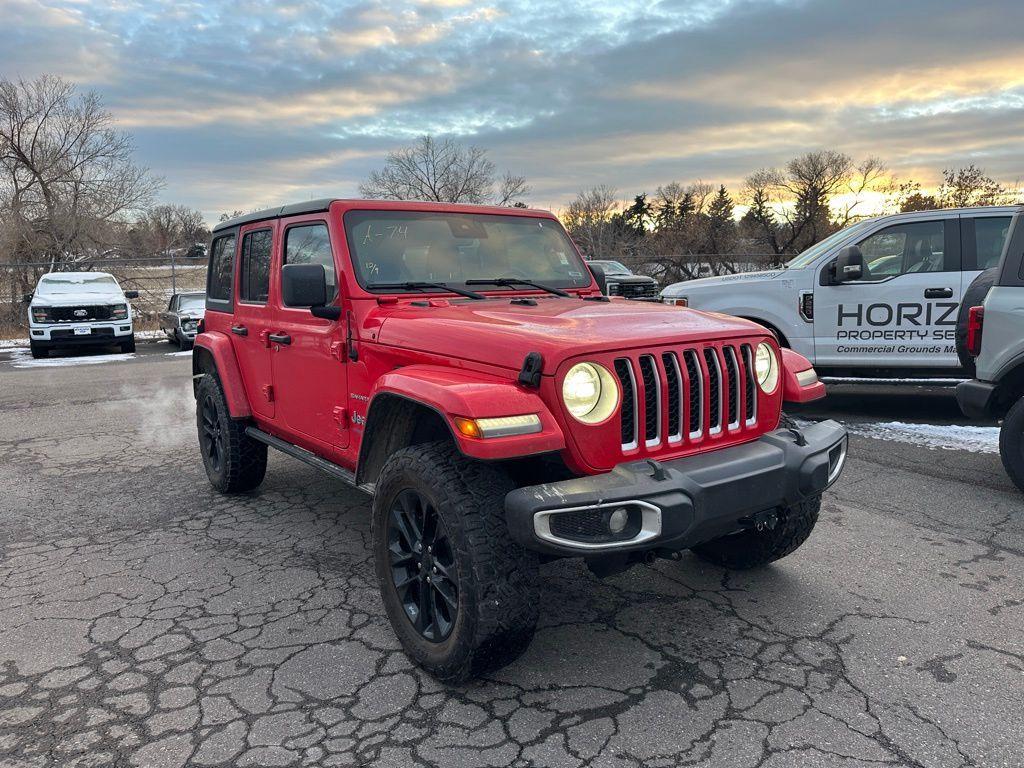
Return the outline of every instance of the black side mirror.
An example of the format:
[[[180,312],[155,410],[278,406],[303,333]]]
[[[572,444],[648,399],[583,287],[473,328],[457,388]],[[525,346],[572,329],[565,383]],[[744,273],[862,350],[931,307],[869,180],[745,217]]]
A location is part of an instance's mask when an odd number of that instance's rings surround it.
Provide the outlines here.
[[[139,292],[135,290],[124,291],[124,295],[126,299],[137,299],[139,296]]]
[[[30,293],[25,293],[27,294],[23,294],[22,301],[27,304],[31,303],[34,294]]]
[[[608,294],[607,283],[607,276],[602,266],[588,262],[588,266],[595,279],[602,294],[606,295]]]
[[[283,304],[290,307],[308,307],[314,316],[324,319],[336,320],[340,318],[341,310],[336,306],[328,306],[329,292],[326,269],[321,264],[287,264],[282,267],[281,277],[282,281],[281,285]]]
[[[856,246],[849,246],[839,251],[835,264],[835,283],[843,283],[861,280],[864,273],[864,260],[861,250]]]

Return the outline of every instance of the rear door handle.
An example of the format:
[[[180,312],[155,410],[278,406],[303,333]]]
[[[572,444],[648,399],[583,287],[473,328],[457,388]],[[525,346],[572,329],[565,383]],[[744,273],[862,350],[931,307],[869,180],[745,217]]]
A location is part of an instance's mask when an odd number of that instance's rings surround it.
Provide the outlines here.
[[[231,333],[241,336],[248,336],[248,330],[246,326],[241,325],[231,326]]]
[[[289,335],[282,333],[272,333],[268,335],[268,339],[270,342],[285,345],[289,345],[291,342],[291,338]]]
[[[952,298],[953,294],[953,288],[929,288],[924,290],[924,297],[928,299]]]

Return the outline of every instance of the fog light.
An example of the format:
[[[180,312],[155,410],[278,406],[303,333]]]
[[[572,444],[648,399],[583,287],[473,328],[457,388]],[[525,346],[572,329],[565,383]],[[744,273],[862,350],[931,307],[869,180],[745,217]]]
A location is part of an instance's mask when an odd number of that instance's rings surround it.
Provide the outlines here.
[[[624,530],[628,522],[629,514],[627,508],[618,508],[611,513],[608,519],[608,527],[611,533],[618,534]]]

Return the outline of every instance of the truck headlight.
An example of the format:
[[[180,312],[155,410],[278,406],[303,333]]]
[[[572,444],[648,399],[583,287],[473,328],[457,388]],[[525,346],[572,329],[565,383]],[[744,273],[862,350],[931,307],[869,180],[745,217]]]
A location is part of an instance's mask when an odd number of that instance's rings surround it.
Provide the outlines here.
[[[44,323],[49,322],[49,314],[47,308],[43,307],[31,307],[31,314],[33,322],[40,323]]]
[[[579,421],[588,424],[596,424],[610,417],[617,407],[619,402],[618,388],[610,372],[600,364],[588,362],[573,365],[565,377],[562,387],[563,402],[571,415]]]
[[[762,342],[757,347],[755,358],[755,371],[760,388],[767,393],[771,393],[776,389],[779,379],[779,368],[778,359],[773,349],[769,344]]]
[[[113,305],[111,308],[111,315],[112,319],[127,319],[128,315],[128,307],[125,303],[121,305]]]

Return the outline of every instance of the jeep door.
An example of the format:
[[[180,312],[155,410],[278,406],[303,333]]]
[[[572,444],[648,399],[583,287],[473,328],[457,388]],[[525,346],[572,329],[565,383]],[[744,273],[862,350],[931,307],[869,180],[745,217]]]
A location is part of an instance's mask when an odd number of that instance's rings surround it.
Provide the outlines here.
[[[271,330],[272,310],[268,305],[271,268],[276,221],[264,221],[241,227],[233,320],[230,330],[233,347],[241,372],[249,403],[255,414],[267,419],[275,418],[275,404],[269,335]]]
[[[953,217],[909,220],[872,231],[857,242],[865,263],[862,279],[852,282],[837,283],[834,276],[835,258],[827,259],[819,268],[814,300],[815,361],[818,366],[899,368],[904,367],[958,367],[955,341],[957,311],[962,291],[959,218]]]
[[[347,402],[347,368],[342,350],[342,322],[313,317],[308,307],[289,307],[284,304],[280,289],[280,269],[286,264],[322,264],[325,268],[333,303],[339,300],[338,275],[328,223],[323,217],[303,217],[282,222],[281,257],[277,263],[274,294],[275,320],[271,343],[274,381],[278,410],[278,425],[286,430],[299,442],[313,440],[323,447],[344,448],[348,446],[349,432],[345,409]]]

